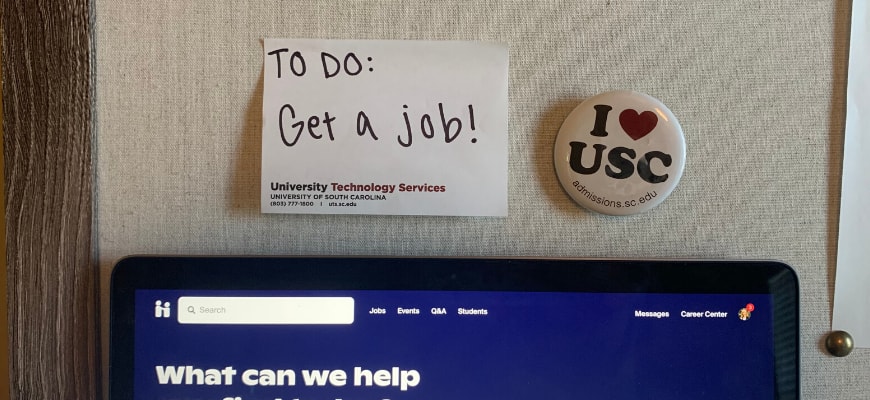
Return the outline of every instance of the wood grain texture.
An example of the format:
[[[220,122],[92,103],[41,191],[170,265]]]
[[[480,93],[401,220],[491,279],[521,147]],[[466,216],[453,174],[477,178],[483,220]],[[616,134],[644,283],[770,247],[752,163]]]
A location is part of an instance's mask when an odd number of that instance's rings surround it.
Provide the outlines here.
[[[85,0],[2,1],[3,122],[5,170],[9,337],[11,399],[95,399],[99,397],[98,308],[98,272],[92,252],[92,204],[90,28],[89,2]]]

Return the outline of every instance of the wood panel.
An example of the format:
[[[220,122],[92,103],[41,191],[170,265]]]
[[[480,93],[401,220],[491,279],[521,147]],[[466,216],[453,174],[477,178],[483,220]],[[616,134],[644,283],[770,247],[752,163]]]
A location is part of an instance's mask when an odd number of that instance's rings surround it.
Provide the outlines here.
[[[8,332],[9,327],[7,317],[7,287],[5,253],[5,229],[0,229],[0,332]],[[8,396],[10,390],[9,385],[9,359],[8,355],[9,343],[8,339],[4,342],[0,342],[0,396],[4,395]],[[2,167],[3,163],[2,151],[0,151],[0,183],[2,183],[3,169]],[[0,101],[0,138],[2,135],[2,101]],[[0,212],[0,226],[5,226],[5,214]],[[0,204],[3,204],[4,193],[0,190]],[[0,52],[0,65],[2,65],[2,52]],[[2,140],[0,140],[0,148],[2,148]],[[2,87],[0,87],[0,94],[2,94]]]
[[[2,2],[2,52],[5,215],[6,219],[10,378],[11,399],[96,399],[100,394],[98,330],[98,271],[92,249],[92,203],[90,31],[89,1],[85,0],[18,0]]]

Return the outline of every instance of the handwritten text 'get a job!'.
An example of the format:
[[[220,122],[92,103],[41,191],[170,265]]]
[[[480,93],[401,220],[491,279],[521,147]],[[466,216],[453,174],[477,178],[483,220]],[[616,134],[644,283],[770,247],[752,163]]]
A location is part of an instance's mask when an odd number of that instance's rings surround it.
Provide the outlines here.
[[[368,115],[365,110],[359,110],[355,116],[338,116],[325,109],[314,114],[297,112],[293,105],[285,103],[273,112],[278,121],[278,132],[284,145],[293,148],[306,140],[321,140],[336,141],[336,132],[344,132],[335,127],[339,120],[347,119],[354,123],[357,137],[365,137],[377,141],[384,137],[395,135],[397,143],[404,148],[411,147],[418,140],[438,140],[448,144],[468,142],[476,144],[478,140],[473,133],[477,131],[473,104],[464,104],[459,106],[437,102],[437,107],[411,107],[407,104],[396,105],[396,118],[403,120],[405,129],[401,132],[385,132],[379,128],[379,123]],[[303,77],[310,73],[327,80],[342,77],[356,77],[375,71],[375,60],[371,57],[359,56],[353,52],[342,54],[333,54],[323,51],[309,54],[287,48],[279,48],[267,52],[267,55],[276,66],[276,76],[272,77],[283,80]],[[463,132],[472,132],[468,141],[458,140]]]

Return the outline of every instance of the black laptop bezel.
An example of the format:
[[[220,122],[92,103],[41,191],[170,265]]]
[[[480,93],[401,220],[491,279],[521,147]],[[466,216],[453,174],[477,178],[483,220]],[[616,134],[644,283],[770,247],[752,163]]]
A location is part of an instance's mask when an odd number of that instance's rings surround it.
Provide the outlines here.
[[[123,259],[117,263],[112,273],[110,295],[110,399],[133,399],[134,309],[135,291],[143,289],[226,290],[413,290],[629,293],[772,294],[774,337],[775,383],[776,399],[799,399],[799,319],[798,280],[795,272],[789,265],[775,261],[622,260],[601,260],[506,258],[372,258],[312,257],[192,257],[136,256]]]

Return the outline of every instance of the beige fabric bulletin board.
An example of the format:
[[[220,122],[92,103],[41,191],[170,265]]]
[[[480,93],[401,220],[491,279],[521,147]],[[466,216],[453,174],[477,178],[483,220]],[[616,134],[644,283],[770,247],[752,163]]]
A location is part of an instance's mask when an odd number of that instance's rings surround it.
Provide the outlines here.
[[[285,1],[233,2],[156,0],[147,2],[96,0],[93,5],[94,65],[95,245],[102,282],[102,312],[106,315],[109,270],[118,259],[129,254],[483,256],[778,259],[793,265],[801,278],[801,366],[803,399],[861,399],[870,391],[870,352],[860,349],[843,359],[829,357],[821,344],[830,328],[834,281],[849,23],[849,1],[767,2],[582,0],[578,1]],[[509,217],[503,218],[263,215],[259,211],[263,37],[298,38],[474,40],[506,42],[510,47],[509,132]],[[661,99],[681,121],[687,140],[687,165],[682,181],[670,198],[654,210],[636,216],[608,217],[583,210],[570,200],[556,181],[552,163],[552,144],[563,118],[584,98],[613,89],[634,89]]]
[[[133,253],[448,256],[663,257],[778,259],[795,266],[801,278],[802,387],[805,398],[864,398],[870,373],[870,353],[863,349],[842,360],[828,356],[819,344],[830,328],[835,260],[844,88],[849,11],[846,2],[544,1],[411,2],[385,1],[238,2],[186,1],[123,2],[96,0],[96,213],[98,256],[104,278],[117,258]],[[487,218],[264,215],[259,213],[262,37],[475,40],[507,42],[510,47],[509,218]],[[687,135],[687,165],[682,182],[670,198],[654,211],[630,217],[608,217],[584,211],[569,200],[554,177],[551,146],[562,119],[584,98],[611,89],[634,89],[663,100],[679,118]]]

